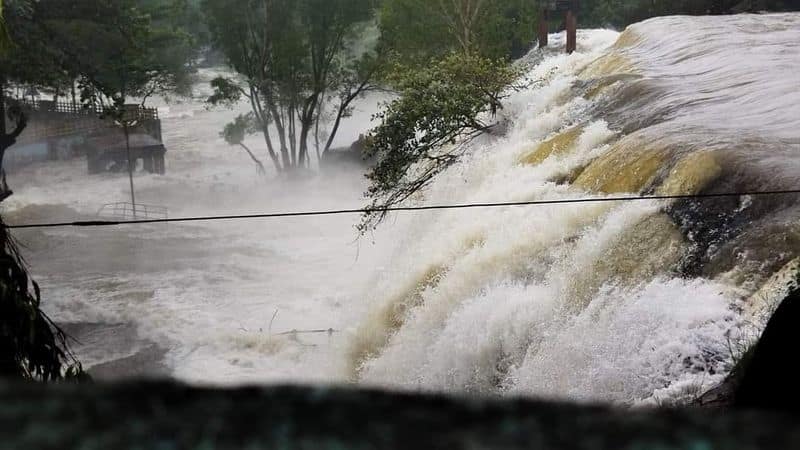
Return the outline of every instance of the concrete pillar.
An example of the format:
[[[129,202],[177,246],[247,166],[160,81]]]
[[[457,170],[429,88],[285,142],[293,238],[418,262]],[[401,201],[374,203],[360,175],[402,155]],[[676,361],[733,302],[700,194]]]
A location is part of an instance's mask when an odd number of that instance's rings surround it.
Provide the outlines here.
[[[89,174],[97,174],[102,172],[104,168],[102,167],[102,163],[99,159],[95,152],[91,152],[87,154],[87,166]]]
[[[568,54],[572,54],[576,50],[577,46],[577,18],[575,13],[571,10],[568,10],[566,18],[566,27],[567,39],[566,50]]]
[[[54,138],[51,138],[46,140],[47,155],[47,159],[53,161],[60,159],[58,152],[58,140]]]
[[[155,163],[154,159],[155,159],[153,152],[148,152],[142,156],[143,161],[143,168],[146,172],[151,173],[155,173]]]
[[[548,33],[549,29],[548,22],[549,17],[548,12],[545,8],[541,13],[540,17],[538,33],[538,38],[539,48],[543,48],[547,47],[548,43]]]
[[[155,173],[162,175],[166,174],[165,165],[165,152],[159,152],[154,154],[153,158],[154,162],[154,169]]]

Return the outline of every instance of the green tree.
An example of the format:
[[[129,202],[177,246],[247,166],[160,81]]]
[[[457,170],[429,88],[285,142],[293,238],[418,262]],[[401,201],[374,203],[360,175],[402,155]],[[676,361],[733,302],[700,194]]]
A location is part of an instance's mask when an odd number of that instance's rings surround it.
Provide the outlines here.
[[[194,53],[191,37],[181,29],[173,27],[174,23],[168,16],[178,8],[174,2],[157,2],[145,0],[117,0],[113,2],[98,2],[94,0],[50,0],[51,6],[58,5],[51,13],[66,10],[71,13],[67,16],[48,17],[50,37],[62,43],[67,67],[72,70],[72,76],[77,76],[83,105],[94,109],[121,128],[126,142],[131,200],[135,217],[136,205],[133,177],[134,166],[130,149],[130,134],[140,121],[139,111],[151,96],[186,92],[190,85],[192,69],[190,62]],[[139,107],[128,103],[135,99]]]
[[[368,0],[203,0],[213,42],[226,56],[230,65],[240,76],[236,79],[219,78],[212,83],[216,93],[208,100],[213,104],[231,104],[243,98],[249,102],[259,131],[263,134],[268,153],[277,171],[287,171],[310,164],[309,145],[310,136],[319,125],[326,98],[338,99],[337,119],[326,143],[326,149],[330,147],[341,119],[348,112],[351,102],[369,88],[377,65],[372,51],[354,56],[348,51],[348,44],[361,24],[369,20],[372,13],[372,2]]]
[[[41,299],[38,285],[30,279],[24,264],[12,239],[8,234],[4,224],[0,218],[0,378],[13,378],[48,382],[67,379],[86,378],[81,366],[69,350],[66,334],[52,322],[40,308]]]
[[[11,44],[11,40],[6,27],[5,20],[3,14],[3,0],[0,0],[0,52],[5,52]]]
[[[143,102],[152,95],[175,91],[184,85],[191,68],[187,63],[191,51],[184,33],[174,29],[168,20],[154,19],[144,1],[130,0],[4,0],[2,10],[5,28],[12,44],[5,46],[0,54],[0,175],[0,202],[12,194],[6,183],[2,165],[4,155],[27,126],[28,120],[24,111],[9,94],[10,88],[17,86],[42,86],[59,89],[65,82],[72,86],[77,79],[81,88],[82,99],[87,107],[94,107],[122,125],[126,135],[136,118],[126,105],[126,100],[134,97]],[[5,227],[0,222],[0,375],[48,381],[82,373],[68,350],[64,334],[41,312],[38,286],[29,279],[26,269]]]
[[[38,285],[30,279],[24,264],[10,235],[0,218],[0,377],[45,381],[58,381],[66,378],[83,377],[82,368],[69,351],[65,335],[40,309],[40,293]],[[3,24],[12,43],[0,50],[0,172],[2,179],[0,186],[0,203],[12,193],[6,183],[2,165],[4,155],[27,125],[27,118],[21,109],[7,98],[6,91],[10,82],[44,83],[51,79],[51,72],[59,69],[55,64],[54,52],[44,44],[46,35],[36,21],[35,4],[22,0],[11,0],[2,5]]]
[[[455,50],[476,54],[493,59],[517,57],[522,56],[534,40],[539,11],[538,2],[530,0],[386,0],[383,4],[380,17],[382,34],[387,46],[396,52],[402,62],[424,65],[432,58],[440,58]]]
[[[229,145],[241,147],[248,155],[255,164],[259,175],[265,175],[266,171],[264,165],[260,160],[244,142],[246,135],[254,132],[258,128],[253,113],[237,116],[234,121],[226,125],[220,135]]]
[[[142,104],[154,95],[167,95],[175,92],[188,93],[192,78],[192,60],[196,53],[194,42],[188,32],[178,27],[172,17],[177,7],[174,1],[130,0],[116,0],[112,2],[102,2],[95,0],[45,0],[42,21],[46,24],[50,39],[59,43],[64,65],[71,70],[81,83],[83,98],[94,106],[112,106],[116,96],[136,99]]]
[[[0,203],[13,193],[7,186],[2,164],[6,151],[15,144],[16,140],[26,128],[28,121],[20,107],[9,100],[7,93],[12,83],[39,84],[47,84],[53,80],[53,75],[59,68],[54,66],[55,52],[45,44],[47,36],[41,30],[35,20],[35,4],[26,0],[5,0],[3,10],[4,21],[10,43],[0,54]]]
[[[392,85],[397,86],[400,97],[389,104],[377,117],[381,122],[369,135],[368,153],[378,159],[377,165],[367,176],[371,183],[366,196],[372,201],[359,227],[363,233],[377,226],[387,215],[385,209],[398,205],[429,184],[436,176],[459,160],[471,140],[495,127],[494,118],[506,95],[520,77],[521,72],[502,60],[493,60],[469,54],[454,53],[425,68],[397,68],[391,78]]]

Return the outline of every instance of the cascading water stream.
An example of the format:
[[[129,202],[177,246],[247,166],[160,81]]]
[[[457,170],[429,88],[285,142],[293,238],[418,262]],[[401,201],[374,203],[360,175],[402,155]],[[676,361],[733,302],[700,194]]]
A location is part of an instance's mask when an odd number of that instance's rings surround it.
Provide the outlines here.
[[[370,310],[353,336],[349,359],[353,376],[365,383],[414,389],[521,394],[634,404],[687,402],[723,379],[736,359],[736,345],[763,316],[751,312],[768,310],[780,295],[779,272],[800,255],[800,213],[796,196],[510,208],[502,211],[448,211],[400,221],[388,228],[407,230],[390,269],[364,294]],[[478,141],[463,162],[434,182],[421,201],[433,204],[575,198],[613,194],[686,194],[798,188],[796,177],[800,164],[800,14],[717,18],[668,17],[637,24],[621,34],[605,31],[581,32],[579,52],[571,56],[550,53],[530,69],[529,77],[543,82],[513,94],[503,114],[513,123],[507,136]]]
[[[97,229],[22,230],[16,235],[42,289],[46,312],[79,336],[76,351],[87,368],[111,378],[141,374],[169,375],[188,382],[232,384],[278,382],[356,382],[383,387],[505,395],[527,395],[630,404],[685,403],[722,380],[781,295],[786,276],[797,270],[800,245],[798,197],[780,196],[669,202],[654,201],[438,211],[392,216],[374,235],[354,242],[353,216],[275,221],[245,221]],[[580,31],[578,53],[563,55],[563,36],[554,36],[552,49],[532,52],[524,61],[534,85],[511,95],[500,114],[508,123],[506,136],[475,140],[464,160],[439,177],[416,201],[428,205],[585,198],[637,194],[691,194],[800,188],[800,14],[701,18],[667,17],[636,24],[623,33],[604,30]],[[207,110],[208,82],[226,71],[206,68],[196,99],[161,107],[169,165],[166,177],[137,174],[137,199],[168,206],[172,216],[207,215],[352,208],[362,203],[363,177],[357,170],[344,170],[292,182],[259,177],[246,153],[228,146],[218,135],[222,125],[249,109]],[[93,217],[99,205],[127,197],[127,182],[112,174],[87,178],[84,160],[36,164],[8,176],[16,194],[2,204],[9,224]],[[347,146],[367,129],[379,98],[361,104],[344,126],[336,146]],[[293,336],[291,330],[330,330],[338,332]],[[265,152],[259,135],[250,137],[253,150]]]

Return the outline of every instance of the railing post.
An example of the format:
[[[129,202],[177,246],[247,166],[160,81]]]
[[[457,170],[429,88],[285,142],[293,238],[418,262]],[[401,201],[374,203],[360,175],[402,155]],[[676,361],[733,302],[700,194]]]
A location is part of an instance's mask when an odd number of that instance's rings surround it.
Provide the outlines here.
[[[577,45],[577,18],[575,14],[571,8],[567,13],[566,20],[566,28],[567,38],[566,51],[569,55],[576,51]]]
[[[538,37],[539,48],[544,48],[548,46],[548,33],[549,29],[548,18],[549,20],[547,8],[543,8],[540,18],[539,22]]]

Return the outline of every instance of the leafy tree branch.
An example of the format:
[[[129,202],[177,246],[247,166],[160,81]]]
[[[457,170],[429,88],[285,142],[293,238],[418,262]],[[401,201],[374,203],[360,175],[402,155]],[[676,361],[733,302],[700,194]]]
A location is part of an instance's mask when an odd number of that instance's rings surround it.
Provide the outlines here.
[[[521,74],[519,70],[505,62],[462,53],[454,53],[424,69],[397,68],[391,79],[401,96],[390,103],[375,117],[381,121],[369,136],[369,155],[377,157],[378,163],[367,176],[371,183],[366,194],[371,203],[359,226],[361,233],[376,227],[387,215],[385,209],[401,204],[426,186],[438,175],[458,161],[472,140],[490,130],[496,125],[493,121],[507,94]]]

